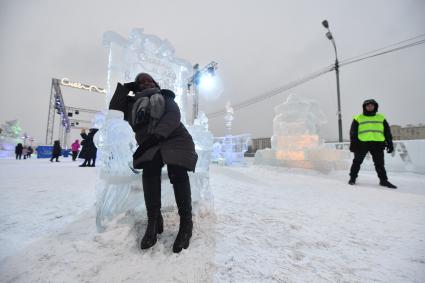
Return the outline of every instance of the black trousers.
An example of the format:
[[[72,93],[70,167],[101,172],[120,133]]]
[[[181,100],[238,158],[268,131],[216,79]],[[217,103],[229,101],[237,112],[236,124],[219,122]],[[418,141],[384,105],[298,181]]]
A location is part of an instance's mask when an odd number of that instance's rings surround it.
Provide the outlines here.
[[[56,159],[57,162],[60,155],[58,154],[53,154],[50,160],[51,161],[53,161],[53,159]]]
[[[72,151],[72,160],[75,161],[78,155],[78,151]]]
[[[355,151],[354,153],[354,157],[350,172],[350,175],[352,179],[356,179],[362,163],[364,159],[369,151],[372,156],[372,158],[374,163],[375,169],[379,178],[379,179],[383,181],[388,179],[384,165],[384,149],[380,148],[370,147],[372,148],[363,148]]]
[[[23,154],[18,154],[20,153],[16,154],[16,159],[18,159],[16,160],[21,159],[22,155]]]
[[[152,160],[144,163],[143,168],[143,177],[156,177],[161,176],[162,167],[164,166],[164,161],[163,163],[162,157],[159,151],[158,151]],[[171,165],[167,165],[168,174],[171,184],[181,183],[190,180],[186,168],[176,165]]]

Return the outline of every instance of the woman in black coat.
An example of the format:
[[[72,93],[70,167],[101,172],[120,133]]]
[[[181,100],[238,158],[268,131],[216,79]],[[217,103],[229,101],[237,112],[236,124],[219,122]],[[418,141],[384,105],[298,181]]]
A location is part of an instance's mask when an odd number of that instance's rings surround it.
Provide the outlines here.
[[[93,141],[93,137],[98,130],[99,129],[91,128],[88,134],[86,133],[84,129],[81,132],[81,136],[83,140],[81,143],[82,147],[82,149],[79,155],[79,158],[82,158],[86,160],[78,167],[95,167],[95,163],[97,154],[97,149]]]
[[[139,169],[143,169],[142,177],[145,202],[148,219],[148,223],[145,234],[141,242],[141,249],[151,248],[157,242],[157,235],[163,232],[163,219],[161,213],[161,172],[163,165],[167,165],[169,179],[173,186],[177,206],[180,217],[180,228],[173,246],[173,252],[177,253],[189,246],[193,226],[192,217],[191,192],[189,178],[187,171],[195,171],[197,156],[191,135],[180,121],[180,109],[174,100],[175,94],[170,90],[160,89],[159,85],[149,74],[141,73],[136,78],[134,82],[123,84],[118,84],[110,103],[109,109],[118,110],[124,112],[124,119],[128,121],[134,132],[139,146],[133,156],[133,167]],[[134,92],[134,96],[128,96],[130,91]]]
[[[61,150],[62,150],[60,145],[60,141],[59,140],[55,140],[54,143],[52,152],[52,156],[50,160],[52,163],[54,158],[55,160],[56,158],[56,162],[60,162],[59,161],[58,159],[61,154]]]

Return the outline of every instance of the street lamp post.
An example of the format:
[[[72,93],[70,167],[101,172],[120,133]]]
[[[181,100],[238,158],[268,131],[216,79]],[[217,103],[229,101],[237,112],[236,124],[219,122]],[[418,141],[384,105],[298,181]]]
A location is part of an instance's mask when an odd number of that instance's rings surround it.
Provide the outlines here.
[[[337,54],[337,50],[334,38],[329,28],[329,24],[327,20],[323,20],[325,21],[322,21],[322,25],[329,31],[326,33],[326,37],[331,41],[334,48],[335,54],[335,61],[334,68],[336,73],[337,93],[338,114],[338,120],[339,138],[339,142],[343,142],[342,123],[341,102],[340,95],[340,91],[339,70],[339,63]]]
[[[193,111],[193,119],[192,124],[198,116],[199,110],[199,83],[200,77],[199,64],[195,64],[193,68],[194,72],[193,79],[194,86]]]
[[[199,64],[195,64],[193,68],[194,72],[192,76],[192,77],[189,78],[188,83],[188,87],[189,91],[192,85],[194,85],[194,89],[193,108],[193,119],[192,123],[194,122],[197,117],[198,119],[199,109],[199,85],[203,75],[206,73],[213,75],[215,70],[217,69],[217,63],[213,61],[200,70],[199,68]]]

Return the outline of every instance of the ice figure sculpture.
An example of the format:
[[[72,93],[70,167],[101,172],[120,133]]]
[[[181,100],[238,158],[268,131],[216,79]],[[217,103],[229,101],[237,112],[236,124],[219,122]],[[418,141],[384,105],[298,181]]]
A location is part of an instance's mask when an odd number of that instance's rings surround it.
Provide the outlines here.
[[[323,172],[328,172],[334,169],[348,169],[349,161],[350,156],[348,151],[337,150],[324,147],[323,142],[319,135],[319,126],[327,122],[325,116],[321,110],[319,105],[316,101],[309,99],[303,99],[295,95],[290,94],[285,102],[275,107],[275,116],[273,122],[273,135],[271,139],[272,149],[260,150],[256,152],[254,164],[265,164],[297,168],[314,169]]]
[[[227,102],[226,105],[226,114],[224,118],[225,122],[225,124],[227,135],[229,135],[231,134],[232,122],[234,118],[234,112],[232,107],[231,106],[230,102]]]
[[[251,138],[251,134],[231,135],[232,123],[234,116],[234,112],[229,101],[226,104],[226,114],[224,118],[225,122],[226,136],[222,137],[215,137],[214,142],[213,149],[211,157],[213,162],[219,164],[224,164],[228,166],[241,165],[245,165],[244,158],[244,154],[248,149],[248,143]]]
[[[143,197],[140,199],[138,191],[142,189],[140,186],[140,178],[138,174],[132,172],[129,165],[132,159],[132,155],[137,145],[134,138],[134,134],[131,128],[127,122],[123,120],[123,113],[119,111],[111,110],[107,112],[102,124],[98,119],[93,127],[99,127],[99,131],[95,134],[94,141],[99,151],[98,162],[98,177],[96,183],[96,213],[97,211],[96,223],[98,231],[103,231],[105,227],[104,220],[110,219],[115,215],[126,212],[128,207],[133,207],[136,209],[138,205],[143,205]]]
[[[22,143],[21,136],[21,132],[22,130],[19,124],[18,120],[12,120],[10,121],[6,121],[1,127],[2,131],[0,134],[0,157],[6,158],[7,157],[13,157],[15,154],[15,147],[18,143]]]
[[[121,113],[116,111],[107,111],[103,125],[95,136],[96,143],[100,158],[96,188],[97,196],[96,206],[97,210],[96,222],[98,231],[103,231],[112,217],[121,213],[138,218],[145,215],[145,209],[141,176],[140,171],[132,169],[132,156],[137,146],[133,132]],[[175,100],[180,107],[182,123],[186,124],[186,94],[187,82],[192,73],[192,67],[190,62],[174,57],[174,48],[167,40],[163,40],[154,35],[145,34],[142,29],[133,29],[128,39],[112,31],[105,32],[103,36],[103,44],[109,51],[106,106],[108,105],[117,83],[132,81],[138,73],[143,72],[151,74],[161,87],[173,90],[176,95]],[[187,127],[193,137],[199,157],[195,173],[189,173],[192,189],[193,212],[195,215],[205,207],[212,205],[212,198],[209,189],[209,164],[212,145],[212,135],[208,130],[207,121],[201,119],[193,126]],[[163,211],[176,209],[172,186],[169,182],[165,166],[162,172],[162,201]]]
[[[213,145],[213,135],[208,129],[208,120],[206,116],[203,112],[200,112],[197,119],[195,119],[194,124],[187,127],[194,141],[196,151],[198,155],[198,159],[196,167],[196,172],[189,174],[192,191],[192,200],[194,204],[193,207],[195,213],[208,211],[208,210],[212,209],[213,203],[213,197],[209,187],[209,167],[211,159],[211,153]]]

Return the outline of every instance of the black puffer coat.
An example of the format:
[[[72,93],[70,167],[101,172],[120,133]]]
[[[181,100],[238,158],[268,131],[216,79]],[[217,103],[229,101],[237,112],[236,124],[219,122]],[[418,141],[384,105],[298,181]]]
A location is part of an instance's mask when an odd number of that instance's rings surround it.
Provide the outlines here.
[[[95,160],[97,153],[97,149],[93,141],[93,138],[98,129],[93,128],[91,129],[90,129],[88,134],[84,133],[80,134],[83,140],[81,143],[82,147],[81,151],[79,155],[79,158],[86,159],[94,158]]]
[[[15,154],[22,154],[23,150],[23,147],[21,143],[18,143],[16,147],[15,148]]]
[[[52,151],[52,155],[55,156],[60,156],[61,154],[62,149],[60,145],[60,142],[58,141],[54,141],[54,143]]]
[[[195,150],[193,139],[185,127],[180,121],[181,117],[179,107],[174,100],[175,94],[170,90],[161,89],[160,92],[164,97],[165,101],[165,108],[164,113],[152,131],[148,134],[148,124],[144,124],[133,127],[139,147],[133,156],[133,164],[135,168],[141,169],[145,166],[147,161],[151,161],[157,152],[160,151],[163,160],[165,164],[177,165],[185,168],[190,171],[194,171],[198,157]],[[118,110],[124,112],[124,119],[131,122],[132,108],[134,103],[134,99],[128,95],[129,90],[119,83],[109,105],[109,109]],[[154,135],[160,137],[159,143],[143,151],[144,142],[148,139],[150,135]]]

